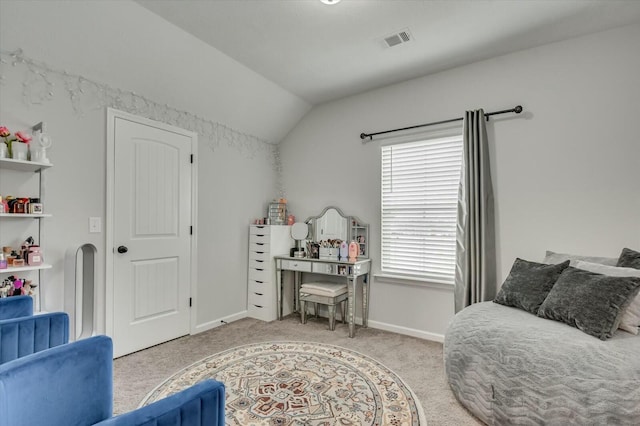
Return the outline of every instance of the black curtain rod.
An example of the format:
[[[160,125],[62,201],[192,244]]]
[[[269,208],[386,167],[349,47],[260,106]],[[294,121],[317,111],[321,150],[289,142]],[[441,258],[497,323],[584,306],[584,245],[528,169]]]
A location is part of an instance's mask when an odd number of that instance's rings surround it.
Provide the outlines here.
[[[377,135],[406,130],[423,127],[429,126],[449,123],[463,120],[465,117],[461,117],[457,118],[445,120],[412,126],[401,128],[383,131],[372,133],[361,133],[359,138],[363,139],[370,138],[372,141],[372,137]],[[488,121],[489,116],[508,113],[513,113],[520,114],[523,110],[522,106],[519,105],[511,109],[504,110],[486,113],[484,114]]]

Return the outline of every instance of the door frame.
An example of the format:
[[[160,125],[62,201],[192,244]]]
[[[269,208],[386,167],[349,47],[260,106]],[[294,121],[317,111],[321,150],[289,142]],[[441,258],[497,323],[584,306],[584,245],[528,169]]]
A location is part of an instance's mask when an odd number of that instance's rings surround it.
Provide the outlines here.
[[[190,294],[191,300],[189,334],[195,334],[197,322],[197,260],[198,256],[197,249],[197,221],[198,217],[197,200],[198,181],[197,176],[197,164],[198,134],[194,132],[112,108],[107,108],[106,123],[107,127],[106,156],[106,206],[105,229],[105,329],[108,336],[113,337],[114,325],[114,271],[114,219],[115,163],[115,122],[118,118],[140,124],[154,127],[189,137],[191,141],[191,152],[194,158],[191,169],[191,225],[193,229],[190,245],[191,254],[190,267]]]

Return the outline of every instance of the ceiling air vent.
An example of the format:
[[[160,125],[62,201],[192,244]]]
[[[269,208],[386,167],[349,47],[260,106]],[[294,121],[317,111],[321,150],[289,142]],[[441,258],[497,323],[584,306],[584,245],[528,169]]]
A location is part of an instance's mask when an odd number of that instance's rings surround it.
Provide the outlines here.
[[[393,47],[413,40],[412,36],[408,29],[404,29],[396,33],[384,37],[384,41],[387,47]]]

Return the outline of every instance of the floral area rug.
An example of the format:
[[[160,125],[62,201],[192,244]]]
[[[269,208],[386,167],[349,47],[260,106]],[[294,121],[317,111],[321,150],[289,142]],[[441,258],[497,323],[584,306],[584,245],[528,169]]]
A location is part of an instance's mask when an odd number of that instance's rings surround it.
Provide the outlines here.
[[[386,425],[401,426],[426,425],[421,406],[410,389],[398,376],[378,362],[359,353],[340,347],[317,343],[301,342],[275,342],[254,344],[238,347],[207,357],[175,374],[146,396],[141,405],[145,405],[177,392],[205,379],[211,378],[223,382],[226,387],[226,424],[242,426],[267,425],[298,425],[319,426],[342,425]]]

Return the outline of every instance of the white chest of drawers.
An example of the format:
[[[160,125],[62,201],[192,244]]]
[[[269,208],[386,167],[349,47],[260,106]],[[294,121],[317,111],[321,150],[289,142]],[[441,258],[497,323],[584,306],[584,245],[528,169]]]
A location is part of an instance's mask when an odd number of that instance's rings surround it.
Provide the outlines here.
[[[248,316],[265,321],[272,321],[278,318],[277,288],[274,256],[288,254],[290,249],[295,244],[290,235],[290,226],[282,225],[250,225],[249,237],[248,278]]]

